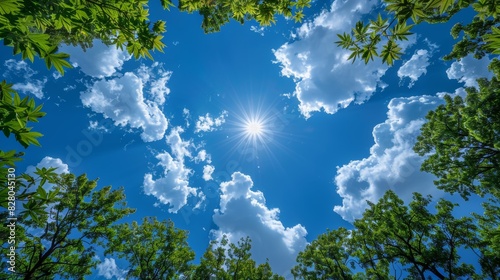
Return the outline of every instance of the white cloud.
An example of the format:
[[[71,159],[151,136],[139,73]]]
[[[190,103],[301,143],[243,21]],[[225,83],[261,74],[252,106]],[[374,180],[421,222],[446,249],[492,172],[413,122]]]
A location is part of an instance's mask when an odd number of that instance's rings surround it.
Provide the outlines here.
[[[380,79],[388,69],[387,65],[382,64],[381,58],[366,64],[358,59],[354,64],[347,60],[350,52],[337,46],[334,42],[339,40],[337,33],[349,32],[362,15],[370,11],[379,1],[354,0],[352,1],[334,1],[329,11],[324,11],[311,21],[304,23],[298,30],[294,42],[284,44],[273,53],[282,68],[281,72],[284,76],[293,78],[296,84],[294,95],[298,98],[300,111],[307,118],[314,112],[323,110],[332,115],[340,109],[348,106],[352,103],[363,103],[378,89],[386,86]]]
[[[201,131],[206,132],[214,131],[215,130],[224,123],[225,123],[225,117],[227,117],[228,113],[227,111],[223,111],[218,118],[212,118],[208,112],[205,116],[199,116],[195,126],[195,133],[197,133]]]
[[[121,69],[125,61],[129,60],[131,57],[127,51],[123,51],[113,46],[107,46],[98,40],[93,40],[93,46],[84,51],[78,46],[68,46],[66,45],[61,47],[61,51],[70,54],[70,61],[74,64],[78,65],[85,74],[94,77],[100,78],[109,77],[116,73],[116,71]]]
[[[180,159],[184,159],[184,157],[187,157],[192,158],[190,150],[194,145],[191,141],[185,141],[181,138],[180,134],[184,132],[184,130],[180,127],[173,127],[169,135],[167,135],[166,140],[167,144],[169,144],[172,151],[172,152],[176,158]]]
[[[212,176],[213,172],[215,171],[215,167],[211,165],[205,165],[203,168],[203,174],[202,178],[206,181],[209,181],[213,179]]]
[[[190,118],[191,118],[189,109],[185,108],[183,108],[183,112],[182,114],[186,123],[186,127],[189,128],[190,126],[190,120],[189,122]]]
[[[64,163],[61,159],[57,158],[53,158],[48,156],[46,156],[35,166],[28,166],[25,173],[33,175],[36,170],[36,168],[56,168],[55,173],[60,174],[69,173],[69,169],[68,165]]]
[[[64,163],[61,159],[57,158],[53,158],[46,155],[36,166],[29,165],[26,169],[25,173],[35,178],[39,177],[35,173],[37,168],[41,169],[44,168],[48,169],[51,168],[57,168],[53,171],[57,174],[63,174],[70,173],[68,165]],[[46,183],[43,187],[45,190],[49,191],[55,186],[50,183]],[[38,186],[36,184],[27,190],[29,192],[35,192]],[[50,205],[46,207],[47,213],[53,207]]]
[[[104,262],[102,262],[97,265],[98,275],[102,276],[107,279],[111,279],[115,277],[120,280],[125,279],[124,277],[126,276],[127,270],[120,269],[116,264],[115,259],[111,258],[105,258]]]
[[[21,60],[17,61],[14,59],[9,59],[4,62],[4,66],[6,66],[8,70],[13,72],[17,74],[23,74],[24,77],[29,78],[38,73],[32,69],[25,61]],[[9,74],[5,73],[3,75],[4,77],[9,76],[7,75]]]
[[[255,26],[251,26],[250,29],[253,32],[260,34],[262,36],[266,35],[264,34],[265,30],[265,27],[261,26],[262,27]]]
[[[38,80],[28,81],[25,83],[18,83],[14,84],[12,88],[24,94],[29,95],[27,94],[32,94],[36,97],[40,99],[44,97],[43,88],[48,79],[44,78],[43,80]]]
[[[157,163],[163,168],[163,175],[158,179],[153,179],[153,174],[149,173],[145,174],[144,179],[143,186],[145,194],[155,196],[162,204],[169,204],[170,207],[168,212],[175,213],[187,203],[188,196],[197,196],[197,190],[189,186],[189,178],[192,174],[192,170],[185,166],[185,157],[191,158],[191,154],[189,150],[192,145],[191,141],[183,141],[179,135],[184,131],[179,127],[174,127],[166,138],[167,143],[171,149],[171,153],[166,152],[160,153],[155,157],[161,162]]]
[[[234,172],[231,177],[231,181],[221,183],[220,209],[216,210],[213,219],[219,229],[212,231],[215,236],[220,239],[224,234],[228,237],[229,241],[234,243],[238,242],[241,237],[249,236],[252,241],[252,258],[258,263],[263,263],[268,259],[275,273],[286,274],[295,264],[295,260],[298,253],[304,249],[307,244],[305,237],[307,233],[306,229],[302,225],[298,224],[292,227],[285,227],[279,219],[279,209],[276,208],[268,209],[264,195],[261,191],[256,191],[252,190],[253,182],[250,176],[238,172]]]
[[[376,125],[373,130],[373,136],[375,143],[370,150],[370,156],[361,160],[354,160],[338,169],[335,179],[338,194],[343,198],[342,206],[335,206],[334,210],[346,220],[351,221],[361,216],[367,206],[366,200],[374,202],[381,198],[386,191],[390,189],[394,191],[407,202],[411,200],[412,192],[419,192],[425,195],[430,194],[437,196],[443,195],[433,184],[434,176],[420,171],[420,166],[424,159],[416,154],[412,149],[420,132],[420,128],[425,121],[425,116],[429,110],[433,109],[443,102],[441,98],[434,96],[414,96],[406,98],[395,98],[391,100],[388,106],[387,120],[383,123]]]
[[[197,155],[194,159],[195,163],[205,162],[210,163],[211,163],[211,155],[206,152],[206,150],[202,149],[204,150],[200,150]]]
[[[46,76],[42,79],[36,79],[32,77],[39,72],[34,71],[25,61],[17,61],[13,59],[9,59],[4,62],[4,64],[7,68],[7,71],[3,75],[4,77],[9,78],[14,78],[11,76],[14,76],[16,80],[25,80],[21,83],[15,83],[12,88],[26,95],[31,94],[40,99],[44,97],[43,89],[47,81]]]
[[[56,71],[55,70],[52,75],[55,80],[60,79],[58,78],[62,78],[62,74]]]
[[[98,80],[86,91],[81,93],[81,99],[84,106],[89,107],[96,113],[102,113],[105,118],[110,118],[114,121],[116,125],[142,129],[141,139],[146,142],[156,141],[163,138],[168,125],[167,119],[163,113],[161,107],[164,103],[169,91],[166,85],[171,73],[163,70],[159,64],[155,63],[151,68],[141,67],[136,73],[128,72],[122,76],[107,80]]]
[[[489,58],[485,57],[479,60],[475,59],[472,55],[468,55],[460,60],[452,63],[450,67],[446,71],[447,75],[449,79],[455,79],[465,84],[466,87],[478,87],[476,80],[483,77],[490,78],[492,77],[492,73],[488,70],[488,66],[491,61]]]
[[[398,76],[401,80],[407,76],[410,80],[408,87],[411,88],[420,76],[427,73],[427,67],[430,65],[429,60],[432,55],[429,51],[422,49],[418,49],[413,56],[400,67],[397,73]]]

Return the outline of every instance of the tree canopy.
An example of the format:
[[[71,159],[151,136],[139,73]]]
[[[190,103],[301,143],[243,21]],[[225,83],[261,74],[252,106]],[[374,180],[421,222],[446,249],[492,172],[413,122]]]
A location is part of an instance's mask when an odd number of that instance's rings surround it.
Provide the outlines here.
[[[260,1],[238,0],[217,0],[213,1],[193,0],[179,0],[179,7],[181,11],[186,11],[191,13],[196,11],[203,16],[202,27],[206,33],[220,31],[221,26],[229,22],[231,18],[241,23],[251,20],[256,20],[260,25],[265,26],[275,23],[276,19],[276,15],[282,15],[288,18],[292,18],[297,22],[302,20],[304,16],[303,9],[310,6],[310,0],[266,0]]]
[[[268,262],[258,265],[251,257],[250,248],[251,250],[251,242],[250,238],[242,238],[237,244],[229,243],[227,237],[224,235],[220,242],[214,240],[210,244],[202,257],[199,265],[194,268],[193,273],[190,274],[189,279],[200,279],[204,280],[215,279],[227,280],[232,279],[262,280],[266,279],[279,280],[284,278],[272,272],[271,268]]]
[[[188,273],[190,267],[189,262],[193,260],[195,255],[193,251],[189,246],[187,242],[187,231],[176,229],[172,221],[159,221],[154,217],[146,217],[140,225],[135,221],[129,224],[114,225],[113,229],[116,233],[106,248],[106,254],[115,254],[119,257],[128,261],[129,265],[127,274],[127,278],[138,279],[175,279],[173,277]]]
[[[21,54],[22,58],[32,61],[37,56],[44,60],[48,68],[53,67],[63,75],[64,69],[71,66],[67,61],[68,55],[57,51],[61,44],[79,45],[84,49],[91,47],[94,39],[100,40],[107,45],[115,45],[120,49],[125,49],[136,58],[143,57],[153,58],[150,51],[163,51],[165,45],[162,41],[163,35],[166,31],[166,22],[162,20],[152,22],[149,17],[148,0],[60,0],[56,1],[40,0],[5,0],[0,3],[0,37],[5,45],[13,47],[14,55]],[[299,22],[303,17],[303,9],[309,6],[310,0],[276,0],[254,1],[240,0],[234,1],[222,0],[212,1],[190,0],[180,0],[178,4],[181,11],[191,12],[199,12],[203,17],[202,28],[207,32],[219,31],[221,26],[233,19],[242,23],[249,20],[255,20],[264,26],[275,22],[275,15],[280,14],[286,17],[292,17]],[[169,0],[160,0],[162,7],[167,10],[175,5]]]
[[[446,103],[429,112],[425,119],[429,121],[422,126],[420,135],[414,149],[420,155],[431,154],[422,164],[422,170],[432,173],[438,177],[436,182],[437,187],[451,193],[459,192],[465,199],[472,193],[482,196],[488,193],[500,199],[500,113],[498,109],[500,105],[500,80],[500,61],[496,60],[489,67],[496,75],[490,80],[483,78],[478,80],[479,89],[472,87],[466,89],[467,93],[465,100],[459,96],[453,98],[447,95],[444,99]]]
[[[389,191],[376,203],[369,203],[370,207],[364,213],[362,218],[355,220],[353,230],[340,228],[321,235],[309,245],[297,257],[298,264],[292,271],[295,277],[302,279],[397,279],[407,277],[413,279],[451,279],[483,277],[489,279],[497,279],[500,264],[493,262],[483,249],[487,246],[479,239],[478,227],[472,217],[454,217],[453,212],[457,205],[442,199],[437,202],[435,214],[428,210],[432,198],[415,193],[413,200],[407,207],[393,191]],[[459,252],[468,251],[470,255],[476,255],[476,264],[482,267],[483,274],[477,273],[472,263],[465,263]]]
[[[33,215],[21,215],[17,221],[15,245],[17,249],[15,272],[7,275],[3,272],[5,277],[14,277],[14,279],[53,279],[57,276],[65,278],[80,278],[90,274],[97,263],[95,256],[99,245],[103,246],[113,235],[110,225],[135,211],[125,205],[123,189],[113,190],[110,185],[96,190],[98,180],[88,180],[85,175],[77,176],[70,174],[64,174],[60,175],[52,174],[48,180],[33,178],[28,183],[28,188],[36,188],[39,199],[29,200],[23,204],[26,212],[30,212],[30,203],[34,202],[45,201],[46,208],[37,210]],[[9,232],[3,222],[1,231],[3,240],[7,240]],[[11,245],[4,243],[4,248]],[[2,261],[2,265],[6,265],[6,261]],[[7,257],[2,253],[2,259]],[[1,213],[6,216],[6,211]]]

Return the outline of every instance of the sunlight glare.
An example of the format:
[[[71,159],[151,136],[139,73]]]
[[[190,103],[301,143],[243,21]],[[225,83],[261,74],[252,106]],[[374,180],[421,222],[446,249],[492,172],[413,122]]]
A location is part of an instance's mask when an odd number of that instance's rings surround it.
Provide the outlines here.
[[[245,131],[248,135],[253,136],[258,136],[262,134],[264,130],[263,123],[257,120],[251,120],[247,122],[245,126]]]

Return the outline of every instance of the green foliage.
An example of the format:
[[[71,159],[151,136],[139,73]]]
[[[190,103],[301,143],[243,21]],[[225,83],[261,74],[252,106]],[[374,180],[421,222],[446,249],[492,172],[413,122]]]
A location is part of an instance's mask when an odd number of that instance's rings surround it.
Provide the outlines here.
[[[379,14],[376,21],[372,20],[366,23],[362,21],[358,22],[349,35],[344,33],[335,44],[351,52],[349,59],[355,60],[360,57],[367,63],[375,57],[381,57],[383,62],[391,65],[403,54],[398,42],[407,40],[414,26],[423,22],[432,24],[446,22],[458,12],[471,6],[476,13],[471,23],[464,25],[459,23],[452,28],[451,33],[456,40],[463,30],[462,39],[454,45],[452,52],[444,57],[447,60],[463,58],[472,52],[478,59],[488,53],[500,54],[500,17],[500,0],[418,0],[414,1],[402,0],[384,0],[386,18]],[[383,50],[378,53],[380,46]]]
[[[497,75],[489,81],[485,79],[478,79],[479,89],[467,88],[467,95],[464,101],[460,96],[453,98],[445,96],[446,104],[440,106],[426,116],[428,122],[422,126],[420,135],[414,149],[419,155],[431,154],[422,164],[422,170],[432,173],[438,177],[436,182],[437,187],[451,193],[457,192],[466,199],[472,193],[484,196],[488,193],[500,199],[500,190],[498,186],[500,179],[500,110],[500,82]],[[496,59],[491,68],[496,74],[500,72],[500,62]]]
[[[369,202],[369,207],[364,213],[362,217],[354,222],[354,228],[349,231],[342,228],[322,234],[302,251],[297,258],[298,265],[291,271],[298,279],[398,279],[405,275],[409,279],[480,279],[485,278],[496,279],[500,268],[498,260],[497,245],[493,245],[493,240],[486,241],[478,234],[480,225],[471,217],[454,217],[454,209],[457,205],[442,199],[436,203],[434,213],[429,212],[430,197],[425,198],[416,192],[412,202],[407,206],[393,191],[388,191],[376,204]],[[473,265],[465,263],[458,252],[465,250],[477,254],[477,262],[481,265],[483,272],[482,276],[477,274]],[[484,220],[484,224],[489,222],[499,226],[498,208],[491,208],[491,214]],[[484,234],[498,234],[498,227],[495,232],[484,232]],[[493,227],[484,225],[485,230]]]
[[[297,265],[291,270],[295,278],[307,280],[326,279],[353,279],[353,274],[351,271],[352,266],[348,264],[354,260],[350,257],[350,252],[347,246],[350,233],[346,228],[338,228],[338,229],[321,234],[317,239],[307,246],[305,250],[299,253],[297,257]]]
[[[500,249],[500,200],[491,199],[488,203],[483,203],[484,213],[481,215],[475,214],[474,217],[478,220],[481,245],[479,249],[483,257],[480,261],[480,263],[484,273],[491,279],[498,279],[500,272]]]
[[[41,111],[42,105],[36,105],[34,99],[26,96],[22,100],[18,93],[12,89],[12,85],[8,84],[3,80],[0,84],[0,129],[7,138],[13,135],[17,141],[25,148],[31,145],[40,146],[38,139],[42,134],[33,130],[28,125],[29,122],[38,122],[39,118],[43,117],[45,113]],[[15,167],[15,163],[21,160],[23,152],[16,152],[15,150],[5,151],[0,150],[0,184],[2,187],[0,190],[0,206],[7,208],[8,188],[8,180],[7,176],[9,168]],[[6,10],[11,6],[5,5],[2,10]],[[22,193],[20,198],[26,197],[28,194]],[[18,190],[17,185],[15,190]]]
[[[420,135],[414,149],[420,155],[430,155],[422,164],[422,170],[432,173],[439,178],[435,182],[437,187],[451,193],[458,192],[465,200],[472,194],[489,197],[490,202],[483,203],[484,214],[473,214],[478,222],[479,239],[476,249],[481,253],[480,263],[486,276],[491,279],[497,279],[500,274],[500,249],[498,245],[500,241],[500,181],[500,113],[498,109],[500,105],[500,60],[494,59],[489,68],[495,74],[491,80],[483,79],[478,80],[479,89],[473,88],[466,88],[467,94],[466,98],[445,96],[445,104],[428,113],[427,118],[428,122],[422,126]]]
[[[173,277],[187,273],[190,267],[187,263],[194,259],[194,253],[187,243],[187,231],[176,229],[172,221],[159,221],[154,218],[144,218],[141,225],[134,221],[130,224],[123,224],[112,227],[116,234],[110,242],[106,250],[106,254],[114,253],[119,257],[126,259],[129,263],[127,279],[177,279]]]
[[[32,195],[38,197],[23,204],[25,213],[29,213],[18,218],[16,230],[16,245],[18,249],[16,259],[16,272],[10,275],[15,279],[53,279],[57,276],[65,279],[74,278],[80,279],[91,273],[91,269],[96,266],[96,245],[103,245],[114,235],[110,225],[135,211],[125,206],[123,189],[113,191],[109,185],[96,191],[97,180],[89,181],[85,175],[76,177],[72,174],[55,175],[52,169],[39,169],[40,178],[36,179],[25,174],[29,188],[37,191]],[[45,201],[45,208],[34,211],[30,205],[31,201]],[[5,234],[5,226],[3,222],[0,233]],[[2,263],[7,263],[4,259],[6,255],[2,253]],[[1,237],[6,241],[6,235]]]
[[[6,137],[9,137],[12,133],[17,141],[26,148],[32,144],[37,146],[41,146],[37,139],[43,135],[38,132],[31,131],[32,128],[27,126],[28,122],[38,122],[39,118],[43,117],[45,113],[41,111],[42,105],[36,106],[34,99],[27,96],[21,99],[18,93],[12,89],[12,85],[8,84],[3,80],[0,84],[0,129]]]
[[[115,45],[120,48],[126,47],[135,57],[151,57],[150,50],[163,51],[164,45],[161,41],[162,35],[165,31],[164,21],[157,21],[151,25],[147,8],[148,0],[64,0],[52,1],[44,0],[40,1],[32,0],[9,0],[0,2],[0,36],[6,45],[13,47],[14,54],[21,54],[23,59],[33,60],[37,56],[45,60],[47,68],[54,67],[59,73],[64,74],[64,69],[72,66],[67,62],[68,54],[58,53],[58,46],[62,44],[80,45],[84,49],[91,47],[94,39],[99,39],[108,45]],[[166,8],[173,5],[170,1],[162,0],[162,5]]]
[[[148,0],[2,0],[0,4],[0,38],[5,45],[13,47],[14,55],[21,54],[23,59],[28,59],[33,62],[36,56],[44,59],[48,68],[54,67],[59,73],[64,74],[64,69],[72,66],[67,62],[68,55],[57,51],[60,44],[79,45],[84,49],[91,47],[94,39],[98,39],[107,45],[116,45],[119,49],[125,49],[136,58],[145,57],[152,59],[151,51],[158,51],[162,52],[165,46],[161,40],[166,29],[164,21],[151,22],[149,19]],[[179,5],[180,10],[191,13],[197,11],[203,16],[203,29],[207,32],[219,31],[221,26],[226,23],[232,18],[242,23],[254,19],[264,26],[275,22],[275,15],[280,14],[286,17],[292,17],[299,22],[303,17],[303,9],[310,6],[310,0],[267,0],[263,1],[245,0],[216,0],[212,1],[196,0],[180,0]],[[162,7],[167,10],[174,5],[171,0],[160,0]]]
[[[303,9],[310,6],[310,0],[266,0],[262,1],[248,0],[214,0],[210,1],[200,0],[179,0],[179,9],[190,13],[197,12],[203,16],[202,26],[203,30],[207,33],[220,31],[221,26],[229,22],[231,18],[241,23],[251,20],[255,20],[261,25],[266,26],[275,23],[275,15],[279,14],[288,18],[292,18],[297,22],[303,20]]]
[[[224,280],[235,279],[258,280],[280,280],[284,278],[272,272],[271,268],[268,262],[256,266],[255,261],[251,257],[250,248],[251,250],[251,240],[248,238],[242,238],[237,244],[229,243],[225,235],[220,242],[212,241],[202,257],[199,265],[195,267],[192,273],[190,274],[189,279],[203,280],[216,279]]]
[[[413,278],[426,279],[427,275],[440,279],[453,279],[461,277],[471,277],[475,275],[473,267],[462,262],[457,250],[474,246],[476,229],[471,217],[455,218],[452,213],[455,205],[448,201],[441,200],[436,204],[437,214],[429,213],[428,206],[431,200],[416,193],[408,208],[392,191],[388,191],[377,204],[370,203],[370,208],[365,211],[362,218],[353,222],[356,229],[352,235],[352,245],[355,249],[353,255],[357,257],[369,277],[379,277],[389,275],[389,265],[395,262],[399,263]]]

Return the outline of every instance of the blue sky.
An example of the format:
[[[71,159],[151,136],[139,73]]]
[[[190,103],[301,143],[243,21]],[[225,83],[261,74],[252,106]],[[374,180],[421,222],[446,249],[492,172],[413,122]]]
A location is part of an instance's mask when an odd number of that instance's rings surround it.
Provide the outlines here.
[[[467,17],[467,12],[460,14],[449,23],[436,26],[422,25],[405,45],[406,55],[391,68],[377,60],[368,64],[346,61],[348,53],[335,45],[336,34],[349,30],[357,20],[375,14],[380,7],[378,1],[315,1],[300,25],[280,17],[274,26],[262,28],[252,21],[243,25],[233,22],[223,27],[220,33],[203,35],[200,16],[180,13],[175,9],[165,12],[152,3],[151,18],[167,20],[166,53],[153,53],[154,60],[135,60],[126,53],[96,41],[93,48],[85,52],[73,47],[61,47],[62,51],[70,53],[73,66],[63,77],[45,68],[43,62],[27,63],[11,55],[11,48],[0,47],[2,75],[21,93],[34,96],[48,114],[34,128],[43,133],[42,148],[30,147],[17,169],[21,172],[32,166],[56,166],[76,174],[87,173],[90,178],[100,178],[100,185],[124,186],[129,206],[138,210],[129,220],[150,216],[173,220],[178,228],[189,230],[189,243],[200,259],[210,240],[226,234],[233,243],[247,234],[253,241],[252,256],[259,264],[268,258],[275,272],[287,276],[298,252],[328,228],[349,227],[351,221],[362,214],[368,200],[377,201],[387,189],[392,189],[408,202],[414,191],[439,197],[445,196],[432,185],[432,175],[419,172],[419,166],[424,159],[414,154],[412,147],[427,112],[442,103],[443,93],[463,94],[463,86],[474,86],[476,78],[490,75],[487,71],[488,57],[480,61],[467,57],[458,62],[443,61],[441,57],[449,52],[453,43],[449,30],[454,23]],[[102,263],[93,276],[103,279],[121,278],[126,264],[109,256],[100,256]],[[2,146],[21,149],[11,138]]]

